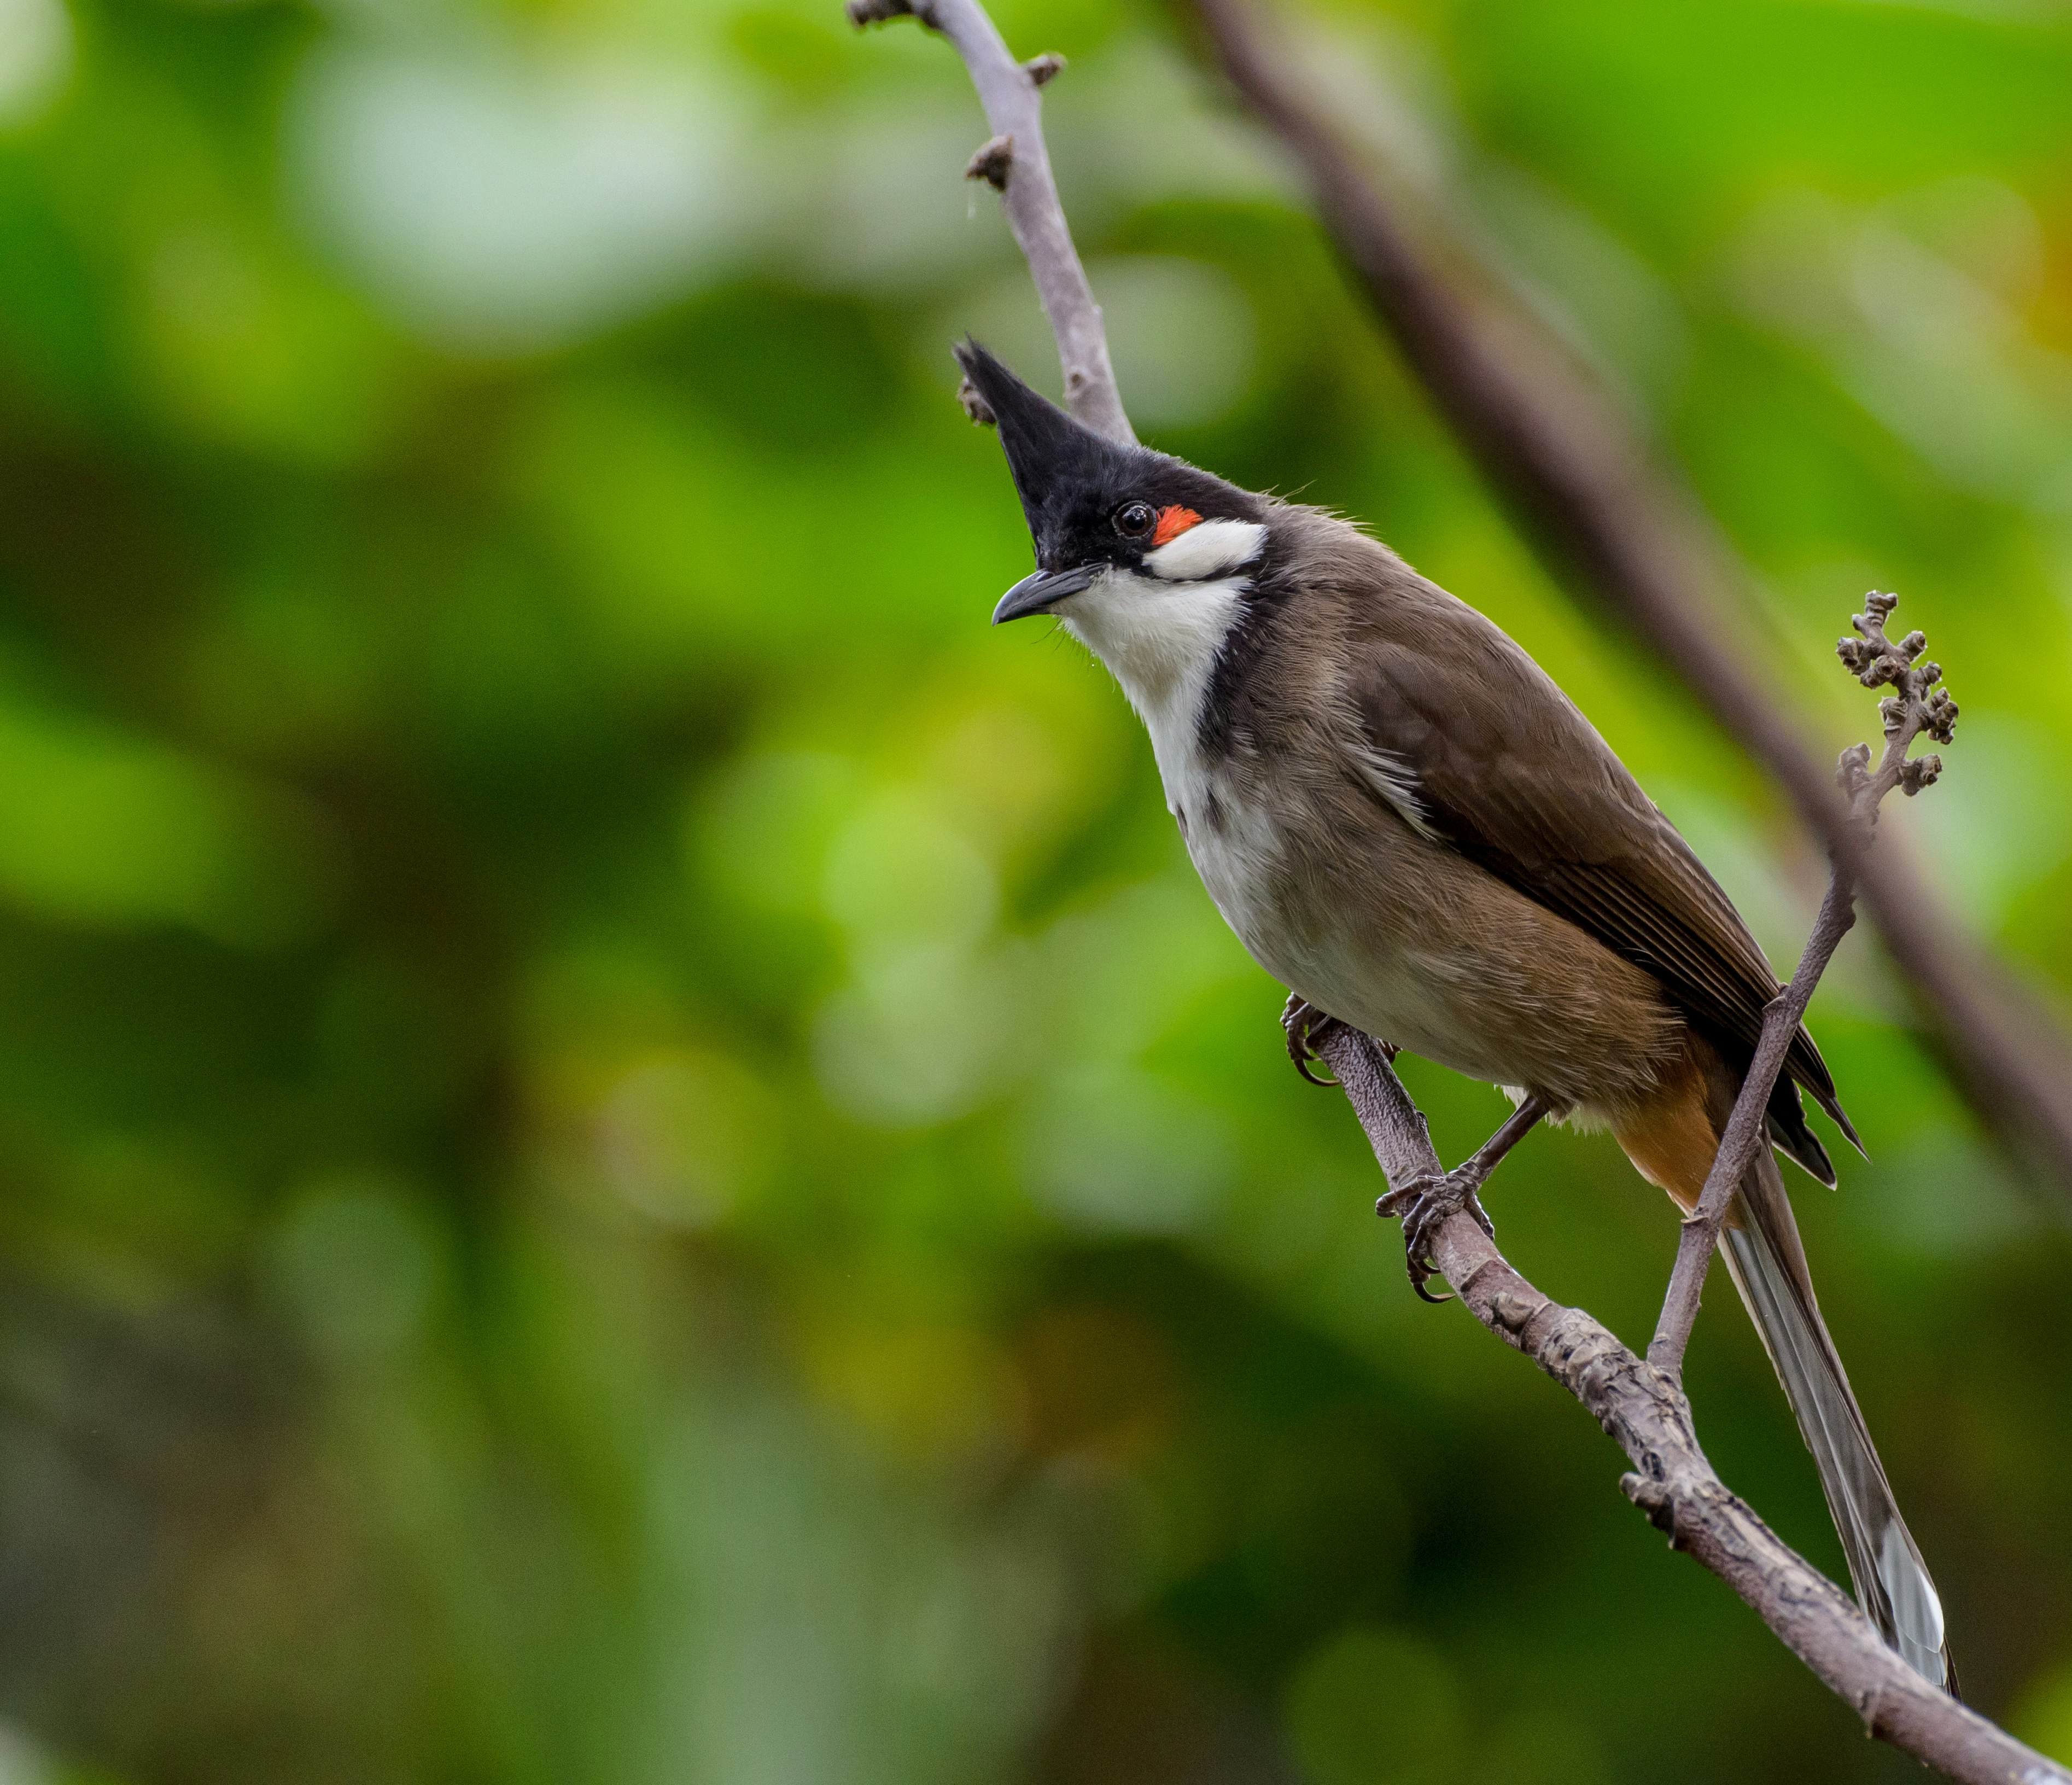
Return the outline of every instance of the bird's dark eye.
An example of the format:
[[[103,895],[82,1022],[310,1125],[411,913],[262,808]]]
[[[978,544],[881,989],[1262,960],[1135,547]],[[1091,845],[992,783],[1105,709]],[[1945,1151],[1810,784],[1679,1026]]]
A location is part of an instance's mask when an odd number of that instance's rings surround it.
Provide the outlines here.
[[[1122,504],[1115,512],[1113,519],[1116,529],[1126,537],[1137,538],[1149,533],[1156,524],[1156,513],[1151,505],[1141,500],[1134,500]]]

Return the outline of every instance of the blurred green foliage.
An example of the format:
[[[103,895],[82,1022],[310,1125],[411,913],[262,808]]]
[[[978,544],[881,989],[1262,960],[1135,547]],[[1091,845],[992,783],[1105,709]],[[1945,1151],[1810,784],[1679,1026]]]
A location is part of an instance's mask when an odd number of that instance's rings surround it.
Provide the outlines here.
[[[1349,1113],[1287,1070],[1272,987],[1223,929],[1190,874],[1122,701],[1069,642],[985,625],[1028,548],[996,444],[957,412],[947,343],[968,327],[1054,385],[1054,360],[993,199],[957,177],[983,125],[948,51],[909,27],[853,39],[833,0],[6,0],[0,6],[0,1779],[870,1783],[1799,1781],[1907,1777],[1719,1586],[1666,1551],[1615,1492],[1618,1458],[1572,1406],[1465,1319],[1415,1304]],[[2048,988],[2072,979],[2072,19],[2049,5],[1407,1],[1314,12],[1314,51],[1341,103],[1676,452],[1763,575],[1743,640],[1828,748],[1873,719],[1826,652],[1865,586],[1899,588],[1967,712],[1943,785],[1894,819],[1966,913]],[[1574,693],[1789,962],[1821,869],[1771,794],[1651,664],[1546,583],[1343,286],[1279,158],[1199,76],[1176,17],[1075,2],[999,9],[1017,51],[1063,50],[1052,146],[1141,429],[1230,477],[1342,507],[1511,629]],[[2000,1165],[1914,1042],[1871,938],[1858,936],[1823,989],[1815,1023],[1876,1159],[1799,1200],[1827,1308],[1947,1606],[1976,1702],[2072,1758],[2072,1401],[2064,1224]],[[1544,1133],[1504,1170],[1493,1200],[1508,1251],[1548,1289],[1640,1335],[1669,1265],[1670,1214],[1603,1141]],[[1812,1474],[1758,1345],[1717,1289],[1691,1363],[1703,1435],[1725,1474],[1831,1572],[1841,1567]],[[1494,1093],[1412,1067],[1449,1158],[1494,1123]]]

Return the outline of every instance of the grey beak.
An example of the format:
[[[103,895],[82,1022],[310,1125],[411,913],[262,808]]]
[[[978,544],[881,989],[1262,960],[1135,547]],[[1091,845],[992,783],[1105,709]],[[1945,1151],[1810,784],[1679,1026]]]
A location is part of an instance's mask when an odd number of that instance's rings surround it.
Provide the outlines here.
[[[1089,587],[1096,574],[1092,568],[1081,567],[1059,572],[1038,571],[1018,582],[1001,598],[992,616],[995,625],[1047,611],[1054,603]]]

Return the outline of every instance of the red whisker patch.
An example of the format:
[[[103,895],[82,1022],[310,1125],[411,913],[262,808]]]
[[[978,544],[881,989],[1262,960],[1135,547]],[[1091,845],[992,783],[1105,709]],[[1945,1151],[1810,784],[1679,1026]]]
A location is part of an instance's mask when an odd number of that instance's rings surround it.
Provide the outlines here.
[[[1180,506],[1168,506],[1159,512],[1156,529],[1153,537],[1153,547],[1161,546],[1199,523],[1202,518],[1195,511]]]

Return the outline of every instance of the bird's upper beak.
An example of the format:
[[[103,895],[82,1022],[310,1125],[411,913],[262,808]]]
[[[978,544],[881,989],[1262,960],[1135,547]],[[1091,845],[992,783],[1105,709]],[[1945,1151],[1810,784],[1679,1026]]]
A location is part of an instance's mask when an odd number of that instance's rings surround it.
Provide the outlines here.
[[[1001,598],[992,616],[995,625],[1050,611],[1055,603],[1090,586],[1095,571],[1087,566],[1056,572],[1038,570],[1016,584]]]

